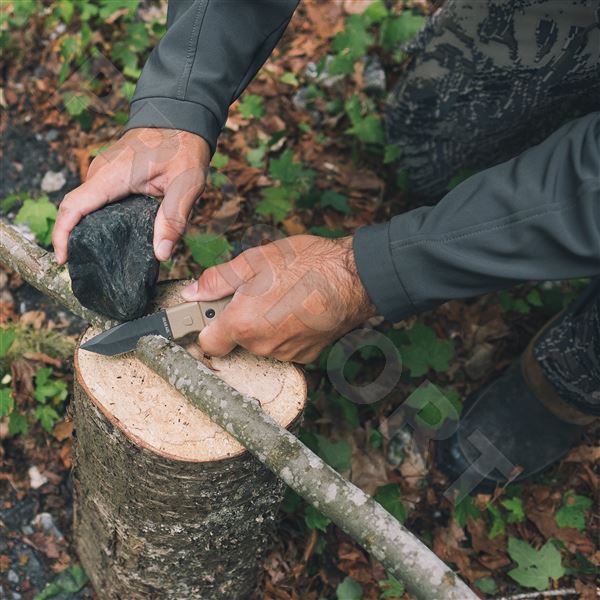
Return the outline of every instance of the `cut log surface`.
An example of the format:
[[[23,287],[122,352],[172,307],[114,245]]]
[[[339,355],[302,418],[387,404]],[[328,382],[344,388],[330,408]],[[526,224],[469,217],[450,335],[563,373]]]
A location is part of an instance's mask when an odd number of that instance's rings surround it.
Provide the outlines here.
[[[78,554],[101,598],[187,598],[234,599],[247,597],[255,587],[258,561],[262,554],[282,496],[283,485],[243,447],[155,373],[130,354],[109,358],[78,349],[75,358],[75,534]],[[280,425],[290,428],[299,420],[306,400],[306,385],[303,375],[295,366],[256,356],[239,349],[224,358],[203,359],[218,376],[244,395],[253,396]],[[166,307],[181,302],[178,292],[180,285],[162,286],[157,303]],[[197,358],[203,358],[194,339],[183,345]],[[82,342],[100,331],[89,328]]]

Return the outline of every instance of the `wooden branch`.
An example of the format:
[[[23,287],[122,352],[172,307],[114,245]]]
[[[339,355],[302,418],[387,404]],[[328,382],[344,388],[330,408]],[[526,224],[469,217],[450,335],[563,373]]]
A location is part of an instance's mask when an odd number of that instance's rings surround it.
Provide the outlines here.
[[[148,336],[139,341],[136,352],[139,359],[151,368],[236,439],[296,492],[314,506],[383,563],[386,569],[404,582],[408,591],[420,600],[474,600],[478,598],[437,556],[376,502],[326,464],[289,432],[268,416],[254,399],[243,396],[220,379],[207,367],[196,360],[181,347],[158,336]],[[64,305],[76,314],[97,325],[109,325],[105,318],[81,307],[71,292],[69,278],[64,269],[57,266],[51,255],[27,240],[4,221],[0,219],[0,261],[19,273],[32,285]]]

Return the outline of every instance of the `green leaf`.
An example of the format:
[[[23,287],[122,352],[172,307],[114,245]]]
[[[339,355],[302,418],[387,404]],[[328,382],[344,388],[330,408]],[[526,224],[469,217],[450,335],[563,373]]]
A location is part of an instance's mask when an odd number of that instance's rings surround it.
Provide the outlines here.
[[[263,98],[257,95],[251,94],[245,94],[239,104],[239,111],[243,118],[261,118],[266,114],[263,106]]]
[[[51,242],[52,232],[58,211],[55,205],[50,202],[47,196],[41,196],[37,200],[27,199],[15,217],[15,223],[24,223],[28,225],[40,243],[48,246]]]
[[[294,155],[290,149],[286,149],[279,158],[271,159],[269,163],[269,173],[272,178],[284,184],[294,184],[302,176],[303,170],[302,164],[294,160]]]
[[[347,53],[351,58],[355,60],[365,55],[368,48],[374,41],[372,36],[367,30],[368,22],[360,15],[350,15],[346,20],[345,29],[337,33],[332,42],[332,47],[336,53]]]
[[[0,388],[0,418],[4,417],[12,412],[14,407],[14,402],[11,389],[7,387],[2,387],[4,388]]]
[[[387,578],[378,582],[378,584],[381,590],[381,598],[390,599],[398,599],[402,597],[405,592],[405,588],[404,584],[392,575],[388,573]]]
[[[74,594],[79,591],[84,587],[88,580],[87,576],[81,566],[77,565],[73,565],[56,576],[53,581],[47,584],[43,591],[36,595],[34,600],[46,600],[62,593],[68,595]]]
[[[354,60],[349,51],[345,51],[336,55],[335,55],[328,65],[327,70],[330,75],[351,75],[354,71]]]
[[[52,406],[46,405],[40,405],[35,409],[34,416],[40,423],[45,430],[50,433],[53,428],[55,423],[59,420],[60,416]]]
[[[501,505],[508,511],[507,522],[510,523],[522,522],[525,518],[525,515],[522,502],[520,498],[514,497],[501,501]]]
[[[10,328],[0,328],[0,358],[4,358],[16,338],[16,333],[14,329]]]
[[[405,10],[401,15],[384,20],[381,26],[379,39],[382,46],[386,51],[390,51],[398,45],[408,43],[420,31],[426,21],[424,17]]]
[[[337,442],[332,441],[325,437],[318,434],[314,434],[318,442],[317,453],[322,459],[333,468],[338,471],[346,471],[350,469],[351,465],[352,449],[348,442],[341,440]]]
[[[207,268],[219,264],[228,258],[231,246],[227,240],[221,235],[210,233],[204,234],[184,235],[184,240],[192,255],[195,262],[201,266]]]
[[[392,163],[399,159],[402,154],[402,149],[397,145],[389,144],[384,147],[384,164]]]
[[[383,0],[376,0],[372,2],[362,14],[368,25],[370,25],[381,22],[385,18],[388,16],[389,12]]]
[[[10,195],[0,201],[0,209],[5,212],[8,213],[17,203],[22,201],[29,197],[28,192],[19,192]]]
[[[272,216],[275,223],[279,223],[286,218],[293,208],[293,199],[295,194],[285,187],[274,187],[263,190],[263,200],[256,205],[256,213],[263,215]]]
[[[453,516],[454,520],[462,527],[464,527],[469,519],[477,519],[482,515],[479,509],[475,504],[474,499],[470,496],[465,496],[459,503],[455,505]]]
[[[508,572],[509,576],[522,586],[536,589],[538,591],[543,591],[549,588],[549,579],[557,580],[565,574],[565,570],[562,565],[560,553],[550,540],[539,550],[537,550],[524,541],[511,537],[508,541],[508,552],[511,559],[517,563],[517,567]]]
[[[70,116],[75,117],[79,116],[87,109],[90,104],[90,98],[86,95],[68,91],[63,94],[63,103]]]
[[[332,522],[329,518],[325,516],[312,505],[306,505],[304,512],[304,517],[305,523],[309,529],[317,529],[326,532],[328,525]]]
[[[330,207],[339,212],[346,214],[350,214],[351,211],[347,201],[346,197],[332,190],[326,190],[322,195],[320,201],[321,207],[324,208]]]
[[[336,587],[336,596],[337,600],[362,600],[363,596],[363,590],[361,585],[348,576]]]
[[[335,394],[330,399],[331,404],[339,410],[345,421],[353,427],[357,428],[360,424],[359,414],[357,405],[341,395]]]
[[[491,577],[483,577],[476,580],[475,584],[478,589],[484,593],[489,595],[497,593],[497,586],[495,580]]]
[[[418,377],[426,374],[430,367],[437,372],[443,372],[447,370],[449,365],[449,361],[454,357],[454,346],[451,340],[439,340],[433,330],[419,321],[406,333],[411,344],[399,347],[403,364],[409,369],[412,377]]]
[[[310,232],[315,235],[328,238],[336,238],[343,237],[347,235],[345,231],[336,229],[336,230],[329,229],[328,227],[318,226],[310,227]]]
[[[401,523],[405,522],[406,516],[406,510],[402,502],[400,495],[400,489],[398,485],[391,483],[378,488],[373,498],[376,501]]]
[[[534,288],[530,291],[526,297],[527,302],[531,305],[534,306],[539,307],[543,305],[539,290]]]
[[[299,85],[299,82],[295,74],[291,72],[286,72],[280,77],[280,81],[283,83],[287,85],[293,86],[295,87]]]
[[[382,447],[384,439],[383,434],[378,430],[372,430],[369,437],[369,442],[373,448],[377,449]]]
[[[246,154],[246,158],[249,164],[253,167],[258,168],[262,168],[267,149],[267,145],[260,145],[256,148],[250,149]]]
[[[562,528],[575,528],[581,531],[585,528],[585,517],[586,513],[592,506],[592,500],[586,496],[576,495],[573,490],[570,490],[563,495],[563,506],[555,513],[555,519],[558,526]]]
[[[417,420],[426,426],[436,430],[440,428],[447,419],[457,420],[460,415],[462,408],[458,393],[453,390],[448,390],[442,391],[430,382],[426,382],[414,391],[409,397],[405,403],[409,406],[418,409]]]
[[[226,155],[219,152],[215,152],[212,158],[211,163],[212,166],[217,169],[224,168],[229,162],[229,157]]]
[[[10,413],[8,426],[9,428],[9,432],[12,436],[20,433],[24,435],[28,432],[28,428],[27,421],[24,415],[20,413],[14,410]]]
[[[494,539],[496,537],[505,533],[506,529],[506,525],[503,517],[499,509],[493,505],[490,504],[486,507],[492,516],[492,523],[489,534],[490,539]]]

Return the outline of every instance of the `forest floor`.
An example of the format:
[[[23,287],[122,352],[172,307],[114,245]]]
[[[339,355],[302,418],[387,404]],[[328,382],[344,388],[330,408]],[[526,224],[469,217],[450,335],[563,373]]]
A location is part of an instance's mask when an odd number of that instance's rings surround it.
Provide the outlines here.
[[[331,465],[380,502],[457,571],[485,599],[531,592],[531,598],[544,597],[543,590],[564,590],[554,597],[595,599],[600,553],[598,547],[598,473],[598,426],[589,426],[579,445],[548,471],[522,485],[511,484],[491,494],[476,494],[456,505],[443,495],[450,483],[434,466],[435,447],[418,448],[409,428],[390,439],[381,426],[406,398],[426,400],[437,387],[458,407],[470,394],[494,378],[521,353],[537,329],[576,295],[585,281],[533,284],[463,302],[452,302],[401,323],[376,325],[403,352],[405,369],[394,391],[374,405],[356,405],[335,391],[325,372],[327,352],[306,370],[311,395],[300,437]],[[186,240],[180,243],[172,260],[161,266],[161,279],[188,278],[242,250],[249,228],[260,223],[289,235],[310,232],[317,235],[341,236],[419,205],[394,166],[396,151],[385,143],[382,115],[386,96],[411,58],[400,49],[415,33],[435,6],[426,2],[396,3],[390,12],[381,1],[366,12],[369,2],[305,2],[295,15],[277,50],[232,110],[213,162],[210,186],[193,211]],[[3,55],[0,103],[2,110],[0,212],[47,245],[59,200],[85,177],[91,158],[117,138],[126,119],[127,103],[146,56],[164,30],[165,3],[130,0],[62,1],[16,0],[3,4],[0,37]],[[78,564],[72,543],[71,422],[69,415],[73,348],[84,324],[28,286],[14,272],[0,272],[0,599],[96,598]],[[291,600],[409,598],[401,583],[386,575],[384,568],[318,512],[288,492],[256,598]],[[353,382],[364,383],[376,377],[382,367],[377,353],[365,352],[349,360],[344,372]],[[427,414],[433,428],[447,417],[432,409]]]

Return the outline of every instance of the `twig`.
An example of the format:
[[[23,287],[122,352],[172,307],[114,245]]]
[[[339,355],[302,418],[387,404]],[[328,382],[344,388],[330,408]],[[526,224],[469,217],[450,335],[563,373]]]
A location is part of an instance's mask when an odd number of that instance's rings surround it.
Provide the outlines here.
[[[574,588],[565,588],[561,589],[541,592],[533,592],[521,593],[509,596],[498,597],[491,600],[519,600],[536,599],[540,597],[543,599],[549,597],[553,597],[567,595],[572,595],[580,593]],[[596,591],[600,594],[600,588]]]
[[[365,548],[395,576],[403,580],[408,591],[420,600],[477,600],[477,596],[428,548],[376,502],[330,467],[288,431],[273,420],[254,399],[242,395],[216,376],[210,369],[195,359],[181,347],[158,336],[146,336],[139,341],[136,349],[137,357],[178,390],[191,402],[236,439],[296,492],[313,505]],[[27,240],[0,218],[0,261],[21,274],[26,281],[63,304],[73,312],[97,325],[106,325],[106,319],[80,306],[71,291],[69,279],[64,268],[58,267],[51,255]]]

